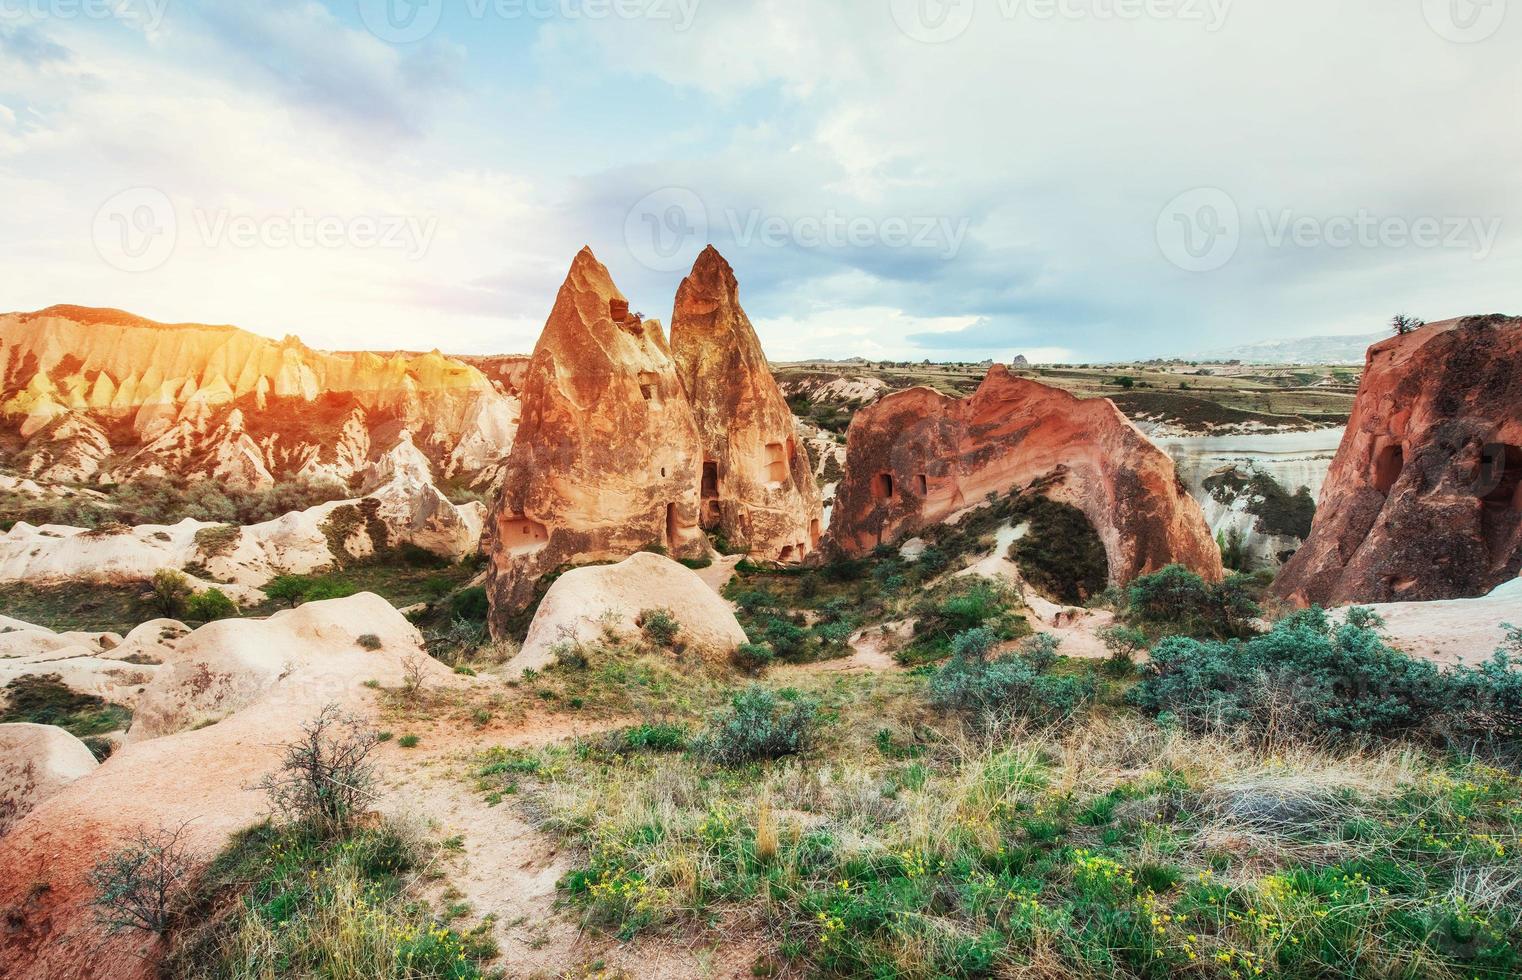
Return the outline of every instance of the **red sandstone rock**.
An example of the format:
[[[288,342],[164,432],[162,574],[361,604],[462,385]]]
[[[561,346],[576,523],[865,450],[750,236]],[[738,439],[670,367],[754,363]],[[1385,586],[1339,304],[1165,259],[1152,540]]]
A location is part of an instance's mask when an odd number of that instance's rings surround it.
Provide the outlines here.
[[[1346,432],[1325,483],[1310,538],[1284,567],[1273,591],[1299,604],[1336,604],[1449,599],[1484,595],[1522,569],[1522,319],[1493,316],[1449,320],[1380,342],[1369,349],[1366,369]]]
[[[730,266],[711,245],[699,256],[690,275],[682,282],[676,297],[671,330],[672,350],[702,438],[701,524],[705,530],[719,530],[730,544],[767,559],[800,561],[819,546],[823,508],[806,449],[796,437],[793,416],[775,380],[750,321],[739,304],[737,280]]]
[[[537,580],[565,564],[622,559],[648,545],[660,545],[677,556],[707,549],[698,525],[698,495],[702,454],[698,431],[659,322],[639,320],[628,313],[628,303],[589,248],[576,255],[538,343],[524,381],[521,424],[483,540],[490,561],[487,584],[495,630],[531,600]]]
[[[831,538],[846,555],[863,555],[878,544],[895,541],[983,501],[987,495],[1036,485],[1040,493],[1083,510],[1105,546],[1112,583],[1121,583],[1176,562],[1214,580],[1223,575],[1220,555],[1197,504],[1178,482],[1171,459],[1148,441],[1107,398],[1082,400],[1066,392],[1011,375],[1006,367],[995,364],[975,394],[959,400],[922,386],[891,395],[856,414],[848,433],[846,473],[837,493]]]

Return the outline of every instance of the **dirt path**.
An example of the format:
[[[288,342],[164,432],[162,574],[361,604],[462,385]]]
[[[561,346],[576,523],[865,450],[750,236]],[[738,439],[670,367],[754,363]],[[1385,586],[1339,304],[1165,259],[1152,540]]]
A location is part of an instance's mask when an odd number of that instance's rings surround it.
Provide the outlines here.
[[[378,808],[386,813],[421,822],[431,838],[452,842],[439,856],[442,874],[427,895],[439,909],[460,901],[470,906],[470,917],[455,924],[467,928],[487,916],[495,916],[493,932],[503,955],[491,965],[502,968],[509,979],[596,976],[690,980],[748,977],[757,952],[749,943],[724,946],[704,936],[700,943],[664,936],[626,943],[594,930],[584,930],[576,913],[557,907],[557,882],[575,866],[577,854],[531,824],[520,801],[510,796],[494,806],[474,786],[471,769],[475,755],[490,746],[534,747],[621,727],[632,722],[625,718],[595,720],[541,716],[506,729],[456,730],[452,736],[443,726],[432,726],[417,749],[403,750],[388,742],[380,760],[388,779]]]

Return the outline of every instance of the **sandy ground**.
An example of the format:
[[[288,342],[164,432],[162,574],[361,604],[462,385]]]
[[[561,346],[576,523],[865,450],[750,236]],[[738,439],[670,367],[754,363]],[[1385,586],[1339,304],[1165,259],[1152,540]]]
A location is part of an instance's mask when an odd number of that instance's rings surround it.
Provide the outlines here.
[[[755,941],[725,942],[709,937],[651,936],[630,943],[581,926],[576,912],[559,907],[556,883],[576,865],[578,855],[532,825],[522,800],[509,797],[494,806],[475,788],[471,772],[476,754],[492,746],[534,747],[614,729],[633,723],[629,718],[590,720],[540,715],[503,729],[465,730],[438,725],[418,729],[423,742],[413,751],[386,744],[380,760],[388,779],[378,808],[383,812],[422,823],[434,839],[459,838],[460,848],[440,854],[442,877],[431,889],[430,898],[441,908],[450,887],[471,907],[471,918],[456,924],[467,927],[488,915],[495,916],[494,934],[503,954],[492,966],[502,968],[510,979],[594,975],[596,964],[613,976],[659,980],[698,980],[749,977],[760,947]]]

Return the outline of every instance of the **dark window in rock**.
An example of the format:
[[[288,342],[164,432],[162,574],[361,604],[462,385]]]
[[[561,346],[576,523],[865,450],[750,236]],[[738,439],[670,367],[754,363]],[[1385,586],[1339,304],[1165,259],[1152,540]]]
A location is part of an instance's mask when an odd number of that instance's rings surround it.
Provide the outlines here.
[[[1485,491],[1482,498],[1486,504],[1522,510],[1522,447],[1502,444],[1488,445],[1482,459],[1479,487]]]
[[[928,496],[928,478],[926,474],[919,474],[917,477],[918,491],[921,496]]]
[[[878,473],[873,479],[872,484],[873,496],[879,499],[891,499],[894,494],[894,487],[893,476],[889,473]]]
[[[779,560],[784,562],[793,560],[794,554],[794,546],[788,545],[783,547],[779,556]]]
[[[718,494],[718,469],[716,461],[708,460],[703,463],[701,490],[701,497],[705,499],[717,498]]]
[[[1376,456],[1374,463],[1373,482],[1375,489],[1386,495],[1398,480],[1403,469],[1404,461],[1403,447],[1397,444],[1384,447]]]
[[[678,541],[677,507],[676,503],[669,503],[666,510],[666,543],[668,548],[674,549]]]
[[[820,520],[816,518],[810,522],[810,537],[813,548],[817,549],[819,545],[821,537],[821,529]]]

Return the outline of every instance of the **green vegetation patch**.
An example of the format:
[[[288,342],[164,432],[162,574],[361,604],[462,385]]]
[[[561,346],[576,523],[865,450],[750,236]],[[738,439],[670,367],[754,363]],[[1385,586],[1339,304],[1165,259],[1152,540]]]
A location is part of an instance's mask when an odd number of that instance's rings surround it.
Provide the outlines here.
[[[81,739],[124,730],[131,724],[132,712],[127,707],[109,702],[97,696],[80,693],[65,686],[59,674],[26,675],[13,680],[3,689],[6,699],[0,723],[24,723],[59,726]]]

